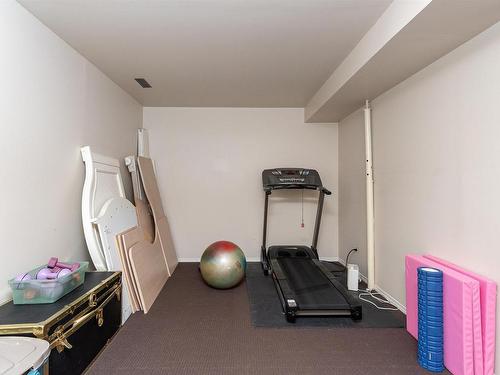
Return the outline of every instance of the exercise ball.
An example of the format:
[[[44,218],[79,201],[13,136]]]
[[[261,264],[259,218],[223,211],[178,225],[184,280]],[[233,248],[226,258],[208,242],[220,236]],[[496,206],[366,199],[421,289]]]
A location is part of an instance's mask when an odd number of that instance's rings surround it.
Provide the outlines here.
[[[208,246],[201,257],[200,266],[200,270],[203,280],[209,285],[215,288],[222,289],[230,288],[236,286],[244,277],[246,269],[246,259],[242,250],[235,244],[229,241],[217,241]]]

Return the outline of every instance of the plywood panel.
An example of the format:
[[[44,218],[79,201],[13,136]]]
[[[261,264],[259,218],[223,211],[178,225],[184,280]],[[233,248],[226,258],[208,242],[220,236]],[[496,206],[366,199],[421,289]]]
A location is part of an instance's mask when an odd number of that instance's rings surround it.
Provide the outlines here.
[[[160,194],[156,180],[153,164],[151,159],[143,157],[138,157],[137,162],[139,167],[140,175],[146,195],[150,204],[155,218],[160,218],[165,216],[162,203]]]
[[[116,239],[116,235],[124,231],[137,226],[137,217],[135,208],[130,201],[124,198],[116,197],[108,200],[102,207],[98,217],[92,222],[97,226],[101,242],[102,249],[106,260],[107,270],[112,271],[124,271],[125,267],[122,260]],[[127,319],[133,313],[131,292],[128,287],[127,282],[123,283],[122,304],[122,325]]]
[[[128,266],[127,271],[130,276],[130,281],[133,286],[135,296],[139,309],[143,310],[139,294],[139,289],[133,270],[130,260],[129,255],[129,249],[136,244],[144,240],[144,236],[143,229],[139,226],[120,234],[118,237],[120,238],[123,257],[126,258],[127,266]]]
[[[148,242],[152,243],[155,238],[155,232],[156,230],[153,216],[148,203],[146,199],[135,199],[137,215],[139,224],[143,231],[144,237]]]
[[[150,206],[143,188],[137,164],[136,156],[129,156],[124,159],[131,176],[134,196],[134,202],[136,207],[139,225],[139,226],[143,228],[145,238],[150,242],[153,242],[155,237],[155,227],[153,215]]]
[[[159,191],[154,172],[152,160],[148,158],[138,157],[137,159],[137,163],[139,167],[140,175],[147,198],[150,203],[156,225],[156,235],[160,237],[164,259],[170,275],[174,272],[178,262],[177,255],[173,243],[170,229],[163,208]]]
[[[115,238],[123,266],[123,278],[127,284],[131,299],[131,304],[134,312],[141,310],[141,308],[137,290],[132,272],[132,268],[131,267],[123,240],[122,234],[118,234]],[[137,229],[138,228],[133,228],[128,231]],[[125,233],[129,231],[123,232]]]
[[[137,228],[118,235],[122,256],[127,259],[129,280],[135,293],[136,303],[146,314],[177,264],[177,259],[170,234],[167,219],[164,214],[152,166],[151,160],[146,158],[146,167],[148,190],[144,187],[138,162],[136,156],[129,156],[125,160],[132,177],[137,218]],[[169,270],[169,261],[172,266]]]
[[[163,252],[159,241],[155,241],[152,245],[144,240],[132,246],[129,250],[129,258],[131,263],[138,289],[139,295],[144,312],[147,313],[153,304],[156,298],[162,289],[169,276],[168,268],[164,260]]]
[[[175,250],[171,235],[170,234],[170,230],[167,218],[164,217],[158,221],[157,225],[157,229],[159,236],[160,241],[167,264],[169,271],[170,275],[173,273],[178,263],[178,261]]]

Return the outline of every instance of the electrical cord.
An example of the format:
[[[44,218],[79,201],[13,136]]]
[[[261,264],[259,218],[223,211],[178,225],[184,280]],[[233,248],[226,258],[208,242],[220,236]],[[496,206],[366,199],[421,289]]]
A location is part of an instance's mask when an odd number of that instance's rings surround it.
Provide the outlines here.
[[[371,304],[380,310],[398,311],[398,309],[394,307],[386,307],[377,305],[375,302],[367,299],[364,297],[370,297],[377,301],[381,303],[392,305],[388,300],[380,298],[375,295],[377,295],[384,296],[380,293],[372,290],[365,289],[367,290],[362,291],[358,296],[360,300],[364,301]],[[347,277],[347,266],[349,263],[349,258],[352,252],[357,252],[357,248],[354,248],[349,251],[346,258],[346,279]]]
[[[346,257],[345,271],[345,275],[346,283],[347,283],[348,272],[348,268],[347,267],[349,263],[349,258],[352,252],[357,252],[357,248],[354,248],[349,251]]]
[[[355,249],[351,249],[348,253],[346,259],[346,268],[349,263],[349,258],[352,252],[356,252],[358,251],[357,248],[353,248]]]
[[[377,305],[374,301],[369,300],[363,297],[370,297],[381,303],[392,305],[388,300],[380,298],[375,295],[379,295],[383,297],[381,293],[368,290],[364,290],[363,292],[358,295],[359,299],[366,302],[371,304],[380,310],[396,311],[400,310],[398,308],[394,307],[386,307]]]

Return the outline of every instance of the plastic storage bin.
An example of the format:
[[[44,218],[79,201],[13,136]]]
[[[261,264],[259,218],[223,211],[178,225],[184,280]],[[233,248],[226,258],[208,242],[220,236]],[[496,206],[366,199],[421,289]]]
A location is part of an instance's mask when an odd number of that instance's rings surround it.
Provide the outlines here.
[[[14,279],[9,280],[9,284],[12,290],[14,304],[36,304],[53,303],[83,283],[85,278],[85,273],[88,268],[88,262],[80,262],[80,267],[71,273],[61,278],[48,280],[39,280],[35,279],[36,273],[42,268],[46,267],[46,265],[39,267],[28,272],[33,278],[32,280],[22,281],[17,281]]]
[[[49,342],[40,339],[24,337],[0,337],[0,374],[7,375],[17,375],[21,374],[34,375],[44,375],[45,371],[48,367],[47,361],[50,354]]]

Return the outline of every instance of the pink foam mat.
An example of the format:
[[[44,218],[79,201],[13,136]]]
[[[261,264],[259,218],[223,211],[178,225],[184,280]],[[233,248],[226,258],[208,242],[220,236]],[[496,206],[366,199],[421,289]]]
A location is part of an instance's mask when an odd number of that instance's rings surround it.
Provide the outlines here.
[[[492,280],[474,273],[445,260],[429,255],[424,255],[424,257],[470,277],[478,281],[480,286],[480,300],[481,316],[482,338],[483,360],[484,375],[494,375],[495,359],[495,344],[496,323],[495,319],[496,313],[496,296],[497,288],[496,283]]]
[[[418,307],[417,296],[418,292],[417,271],[418,267],[431,267],[439,269],[443,272],[443,309],[444,331],[444,365],[455,375],[483,375],[482,339],[481,332],[480,297],[479,282],[470,277],[424,257],[416,255],[407,255],[405,260],[406,288],[407,331],[418,340]]]

